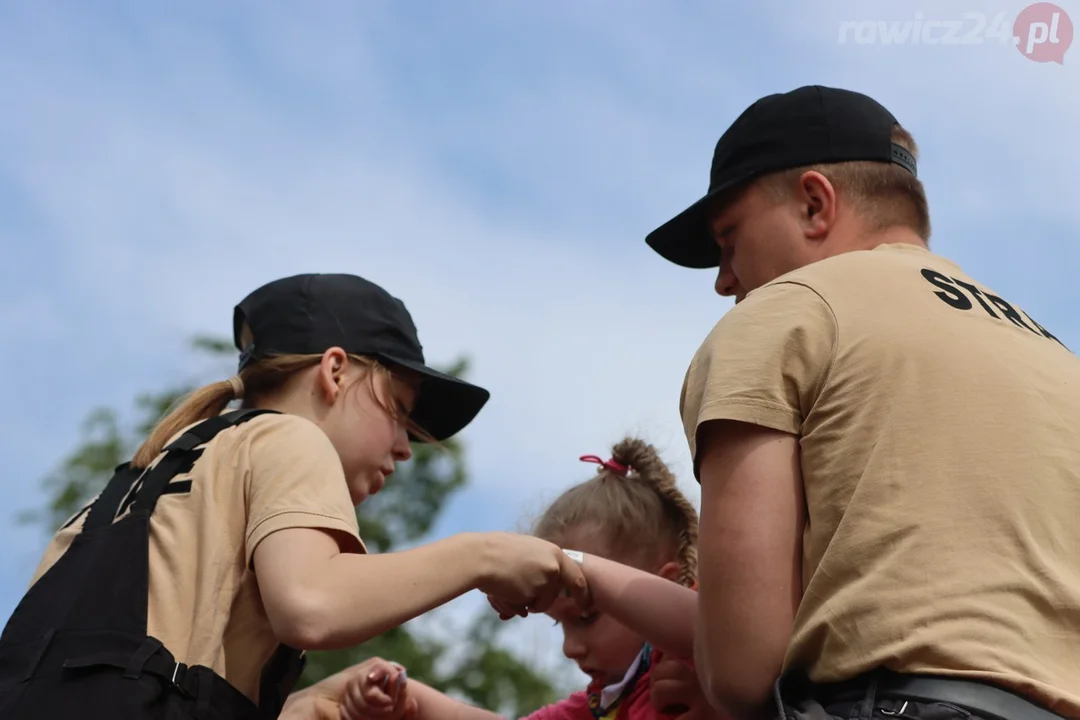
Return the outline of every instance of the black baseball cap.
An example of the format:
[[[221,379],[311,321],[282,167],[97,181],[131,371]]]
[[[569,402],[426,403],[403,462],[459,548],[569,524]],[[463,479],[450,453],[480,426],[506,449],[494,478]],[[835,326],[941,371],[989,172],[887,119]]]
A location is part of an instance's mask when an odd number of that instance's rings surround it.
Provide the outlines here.
[[[255,290],[235,307],[233,325],[235,346],[241,351],[238,372],[255,360],[282,354],[320,354],[332,347],[339,347],[351,354],[371,357],[389,366],[405,368],[421,376],[421,388],[410,419],[434,439],[441,441],[459,432],[475,418],[491,395],[487,390],[426,366],[415,325],[404,304],[381,287],[358,276],[346,274],[301,274],[273,281]],[[245,323],[251,332],[252,343],[242,347],[241,336]]]
[[[674,218],[649,234],[646,243],[667,260],[688,268],[710,268],[720,266],[720,252],[710,232],[707,217],[716,198],[762,175],[806,165],[853,161],[877,161],[897,164],[916,175],[916,159],[904,148],[892,142],[891,135],[897,120],[884,106],[866,95],[852,91],[815,85],[801,87],[786,93],[768,95],[756,101],[743,112],[720,138],[715,148],[707,194]]]

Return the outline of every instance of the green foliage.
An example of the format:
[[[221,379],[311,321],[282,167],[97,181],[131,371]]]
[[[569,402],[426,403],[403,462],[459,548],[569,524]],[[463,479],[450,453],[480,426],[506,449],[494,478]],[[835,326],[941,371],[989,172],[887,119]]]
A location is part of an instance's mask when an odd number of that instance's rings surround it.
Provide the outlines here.
[[[473,621],[462,638],[449,644],[416,635],[402,626],[353,649],[311,653],[301,685],[310,684],[374,655],[394,660],[407,667],[410,675],[436,688],[462,697],[484,708],[521,716],[556,698],[556,691],[550,680],[497,645],[501,625],[494,614],[482,614]],[[49,499],[44,508],[21,514],[20,521],[39,525],[51,533],[103,489],[115,466],[129,458],[152,427],[176,402],[195,387],[189,384],[139,396],[135,401],[137,418],[129,427],[123,426],[115,409],[99,409],[92,412],[83,424],[83,440],[43,482]],[[448,500],[468,482],[461,444],[452,438],[440,448],[414,444],[412,460],[400,466],[382,492],[365,502],[357,512],[360,531],[370,551],[387,552],[420,540],[429,533]],[[196,337],[192,343],[194,350],[225,361],[235,351],[229,341],[212,337]],[[461,376],[468,370],[463,359],[444,371]]]

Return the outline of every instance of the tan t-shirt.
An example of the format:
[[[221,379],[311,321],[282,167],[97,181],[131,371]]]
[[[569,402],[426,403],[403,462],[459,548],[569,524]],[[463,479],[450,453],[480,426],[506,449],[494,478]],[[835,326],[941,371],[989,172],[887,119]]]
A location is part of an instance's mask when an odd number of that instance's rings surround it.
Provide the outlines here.
[[[180,662],[209,666],[252,700],[257,702],[261,669],[278,644],[262,605],[252,563],[255,547],[274,531],[296,527],[333,530],[344,552],[364,552],[340,459],[329,439],[314,423],[294,415],[259,415],[240,425],[224,430],[206,446],[190,473],[173,478],[168,489],[182,489],[190,480],[190,490],[162,495],[150,520],[148,634],[159,639]],[[87,513],[81,512],[73,523],[56,534],[34,576],[34,582],[63,554],[81,528]]]
[[[792,272],[753,292],[721,319],[695,356],[686,376],[681,410],[692,453],[699,424],[716,418],[743,421],[799,435],[808,518],[803,547],[804,592],[784,666],[804,668],[815,682],[845,680],[880,665],[905,673],[924,672],[980,678],[1014,689],[1064,715],[1080,718],[1080,360],[1023,311],[964,274],[957,265],[914,245],[885,245],[871,251],[847,253]]]

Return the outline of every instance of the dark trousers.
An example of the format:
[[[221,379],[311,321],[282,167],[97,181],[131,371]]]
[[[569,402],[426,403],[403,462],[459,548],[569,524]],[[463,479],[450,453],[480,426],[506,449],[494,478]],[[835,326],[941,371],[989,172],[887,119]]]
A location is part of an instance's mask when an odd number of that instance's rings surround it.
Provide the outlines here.
[[[774,691],[778,719],[785,720],[1061,720],[1059,716],[1017,695],[989,685],[942,678],[928,678],[898,675],[883,669],[849,681],[833,685],[816,685],[797,671],[789,672],[777,682]]]

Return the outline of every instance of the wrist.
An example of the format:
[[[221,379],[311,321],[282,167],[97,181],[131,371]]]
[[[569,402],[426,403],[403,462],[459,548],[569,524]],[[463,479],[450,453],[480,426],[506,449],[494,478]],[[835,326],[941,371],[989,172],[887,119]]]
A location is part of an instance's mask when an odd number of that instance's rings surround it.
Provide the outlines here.
[[[315,713],[316,707],[315,701],[311,693],[309,692],[310,688],[304,689],[291,693],[286,699],[279,716],[279,720],[304,720],[308,718],[316,717]]]
[[[581,551],[565,548],[561,548],[562,552],[571,559],[574,563],[583,568],[584,564],[585,554]]]
[[[475,532],[465,532],[454,536],[459,544],[455,551],[456,558],[468,559],[464,564],[468,569],[469,582],[472,589],[484,589],[495,576],[497,571],[497,561],[494,556],[491,533]]]

